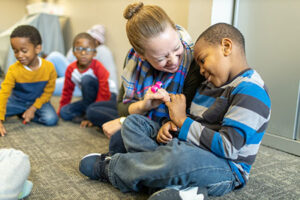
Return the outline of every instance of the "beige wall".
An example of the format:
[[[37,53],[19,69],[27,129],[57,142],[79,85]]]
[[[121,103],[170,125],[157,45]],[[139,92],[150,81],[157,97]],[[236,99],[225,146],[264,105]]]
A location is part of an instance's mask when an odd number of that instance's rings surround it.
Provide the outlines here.
[[[0,0],[0,32],[4,31],[5,30],[13,25],[21,19],[26,15],[26,0]]]
[[[127,5],[137,1],[131,0],[84,0],[60,0],[59,3],[64,7],[66,15],[69,16],[69,31],[68,35],[71,36],[67,40],[66,47],[70,47],[72,39],[76,33],[85,31],[93,25],[96,24],[103,24],[107,30],[106,38],[107,38],[106,44],[110,47],[114,55],[119,74],[121,74],[125,56],[130,47],[130,45],[126,36],[125,27],[126,21],[123,16],[123,12]],[[189,1],[175,0],[143,0],[144,4],[155,4],[161,6],[165,10],[175,23],[179,24],[186,28],[188,24],[188,19]]]
[[[188,23],[188,29],[187,29],[194,41],[198,38],[198,37],[206,28],[210,26],[211,22],[212,2],[212,0],[190,0],[189,11],[187,15],[189,16]]]

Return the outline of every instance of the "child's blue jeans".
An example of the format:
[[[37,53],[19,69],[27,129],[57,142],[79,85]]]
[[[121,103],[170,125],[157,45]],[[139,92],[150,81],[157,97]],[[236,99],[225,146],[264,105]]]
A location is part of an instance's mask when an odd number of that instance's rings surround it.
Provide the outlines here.
[[[34,118],[33,117],[32,121],[48,126],[51,126],[56,125],[59,119],[54,108],[53,107],[50,102],[48,102],[43,104],[41,108],[36,110]],[[12,98],[9,98],[6,107],[6,117],[17,115],[24,113],[34,102],[27,102],[20,100],[13,98],[15,97],[10,97]]]
[[[118,118],[117,104],[116,99],[116,94],[112,93],[111,92],[111,97],[110,101],[105,101],[95,102],[89,105],[86,112],[86,118],[90,121],[95,125],[101,127],[102,127],[103,124],[111,120]]]
[[[125,146],[129,153],[113,155],[109,163],[108,170],[109,179],[113,186],[117,187],[123,192],[136,191],[140,191],[146,188],[152,190],[156,190],[172,186],[180,186],[183,188],[194,186],[207,188],[209,195],[216,196],[224,195],[232,190],[240,184],[231,169],[226,159],[221,158],[216,156],[212,153],[196,146],[188,142],[181,141],[175,138],[166,145],[161,145],[156,142],[156,136],[160,126],[156,123],[144,116],[135,114],[127,117],[122,126],[122,135]]]
[[[87,109],[89,105],[96,101],[98,90],[99,84],[97,79],[89,75],[85,75],[87,76],[83,76],[81,82],[82,100],[71,103],[66,105],[61,108],[60,113],[61,118],[68,121],[73,119],[74,117],[81,116],[85,115]]]

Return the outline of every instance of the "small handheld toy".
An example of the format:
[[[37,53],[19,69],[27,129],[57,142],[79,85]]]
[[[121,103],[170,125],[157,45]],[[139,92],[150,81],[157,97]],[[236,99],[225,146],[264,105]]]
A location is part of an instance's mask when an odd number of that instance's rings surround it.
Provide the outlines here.
[[[162,83],[163,82],[159,81],[155,83],[156,84],[151,87],[151,91],[154,93],[156,93],[158,90],[159,89],[162,87]]]

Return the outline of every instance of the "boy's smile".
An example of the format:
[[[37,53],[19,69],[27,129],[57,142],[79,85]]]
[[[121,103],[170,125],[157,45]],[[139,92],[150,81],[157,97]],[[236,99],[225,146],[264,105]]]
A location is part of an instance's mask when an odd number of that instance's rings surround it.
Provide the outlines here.
[[[37,57],[41,50],[41,45],[37,45],[36,47],[33,43],[31,43],[29,38],[23,37],[15,37],[11,39],[11,45],[14,52],[14,54],[17,60],[23,65],[32,68],[33,68],[40,64],[39,63]]]
[[[221,44],[215,46],[211,45],[202,38],[197,42],[196,43],[194,50],[194,56],[196,61],[200,67],[200,74],[203,75],[206,79],[217,87],[219,87],[223,85],[229,80],[231,71],[230,66],[228,63]]]

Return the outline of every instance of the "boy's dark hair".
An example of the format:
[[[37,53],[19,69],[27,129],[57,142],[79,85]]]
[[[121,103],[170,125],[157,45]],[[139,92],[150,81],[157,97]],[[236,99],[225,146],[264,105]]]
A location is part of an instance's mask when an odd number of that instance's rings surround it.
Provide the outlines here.
[[[77,34],[74,39],[73,42],[73,47],[74,47],[77,40],[83,38],[90,40],[94,46],[95,48],[96,46],[96,42],[94,38],[89,34],[85,32],[84,32]]]
[[[245,41],[244,37],[240,31],[232,25],[224,23],[218,23],[211,26],[207,29],[198,37],[197,41],[201,39],[202,38],[206,41],[214,45],[220,44],[222,39],[224,38],[228,38],[232,40],[233,41],[237,42],[240,46],[244,54],[245,52]]]
[[[10,36],[11,39],[17,37],[22,37],[29,38],[30,42],[35,46],[43,44],[42,43],[42,41],[41,36],[39,32],[35,27],[28,25],[21,25],[17,27],[13,30],[13,31]]]

